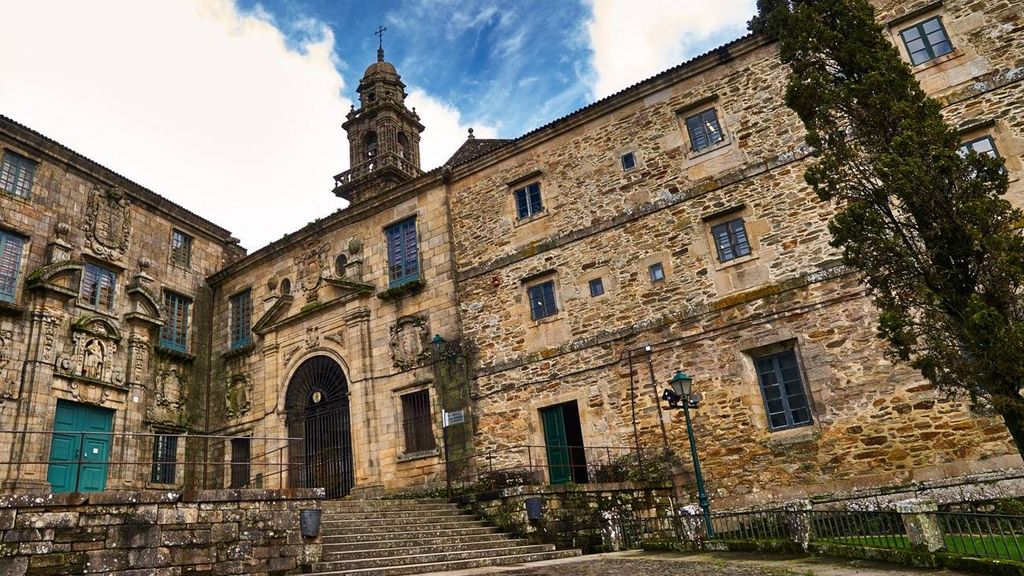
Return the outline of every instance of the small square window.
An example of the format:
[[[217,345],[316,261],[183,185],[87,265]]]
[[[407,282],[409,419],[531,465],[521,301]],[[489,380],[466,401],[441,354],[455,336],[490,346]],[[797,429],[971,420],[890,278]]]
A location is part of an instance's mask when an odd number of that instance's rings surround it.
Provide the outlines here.
[[[540,213],[544,211],[541,194],[540,182],[535,182],[526,186],[514,190],[514,194],[518,219],[525,219]]]
[[[554,284],[553,279],[528,288],[528,297],[530,302],[531,316],[532,320],[538,320],[556,314],[558,310],[556,306]]]
[[[812,419],[808,402],[795,352],[792,348],[782,352],[755,358],[755,364],[768,418],[769,426],[773,431],[811,424]]]
[[[724,223],[713,226],[711,230],[720,262],[725,262],[748,255],[752,252],[745,229],[743,218],[738,218]]]
[[[112,310],[114,305],[116,282],[116,275],[111,271],[98,265],[87,263],[84,268],[80,290],[81,298],[91,306],[105,310]]]
[[[966,156],[971,151],[997,158],[999,157],[999,153],[991,136],[986,135],[976,139],[965,142],[959,147],[958,151],[962,156]]]
[[[665,277],[664,267],[661,262],[652,264],[648,267],[649,275],[651,282],[659,282],[664,281]]]
[[[172,230],[171,255],[171,261],[174,265],[185,268],[190,268],[191,256],[193,238],[178,230]]]
[[[596,278],[590,280],[588,284],[591,297],[597,297],[603,295],[605,291],[602,278]]]
[[[707,149],[724,140],[724,136],[722,132],[715,108],[710,108],[686,118],[685,122],[691,145],[692,152],[700,152]]]
[[[628,171],[635,168],[636,164],[635,156],[633,152],[629,152],[621,156],[621,164],[624,171]]]
[[[953,47],[940,18],[936,16],[923,21],[901,31],[900,36],[903,41],[912,64],[916,66],[924,63],[953,51]]]
[[[403,422],[403,429],[405,441],[405,453],[412,453],[433,450],[437,447],[433,432],[428,389],[401,395]]]
[[[37,162],[10,151],[4,151],[2,161],[0,165],[0,189],[8,193],[24,198],[30,197]]]

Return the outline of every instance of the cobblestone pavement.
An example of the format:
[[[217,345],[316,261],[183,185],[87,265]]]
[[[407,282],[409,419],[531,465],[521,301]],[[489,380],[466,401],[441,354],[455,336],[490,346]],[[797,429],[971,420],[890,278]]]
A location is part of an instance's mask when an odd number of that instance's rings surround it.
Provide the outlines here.
[[[912,569],[894,565],[855,560],[799,556],[795,557],[741,553],[720,553],[693,555],[622,552],[538,563],[524,566],[442,573],[446,576],[472,576],[496,574],[503,576],[926,576],[969,576],[955,571],[928,569]]]

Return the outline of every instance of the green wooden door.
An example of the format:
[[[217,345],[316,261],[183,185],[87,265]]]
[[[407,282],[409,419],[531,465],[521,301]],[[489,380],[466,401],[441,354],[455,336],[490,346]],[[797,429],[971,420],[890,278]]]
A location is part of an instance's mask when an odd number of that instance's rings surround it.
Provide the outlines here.
[[[568,446],[563,408],[561,405],[540,409],[544,429],[550,484],[556,485],[570,483],[572,476],[570,461],[570,454]]]
[[[47,478],[54,493],[73,492],[92,492],[105,490],[112,439],[113,410],[58,400],[54,423]]]

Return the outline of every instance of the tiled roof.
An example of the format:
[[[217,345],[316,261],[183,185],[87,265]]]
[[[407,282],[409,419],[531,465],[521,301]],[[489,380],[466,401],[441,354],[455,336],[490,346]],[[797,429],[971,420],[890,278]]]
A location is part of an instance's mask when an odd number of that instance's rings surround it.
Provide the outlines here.
[[[470,136],[463,144],[444,165],[454,167],[466,163],[491,151],[502,147],[506,144],[513,141],[509,139],[481,139]]]

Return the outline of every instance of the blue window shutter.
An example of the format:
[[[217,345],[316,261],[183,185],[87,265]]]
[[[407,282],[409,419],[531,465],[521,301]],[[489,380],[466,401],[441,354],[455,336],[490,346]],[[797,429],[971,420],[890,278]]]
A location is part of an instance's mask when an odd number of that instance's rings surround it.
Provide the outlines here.
[[[539,183],[533,183],[528,187],[530,210],[531,215],[539,213],[543,211],[541,192]]]
[[[419,279],[418,246],[415,218],[411,218],[388,227],[385,231],[387,250],[389,287],[395,287]]]
[[[515,191],[515,198],[517,209],[517,217],[520,219],[527,218],[530,214],[526,188],[522,188]]]
[[[13,302],[16,298],[16,290],[18,274],[20,267],[20,262],[24,241],[21,237],[4,232],[0,232],[0,301]]]

